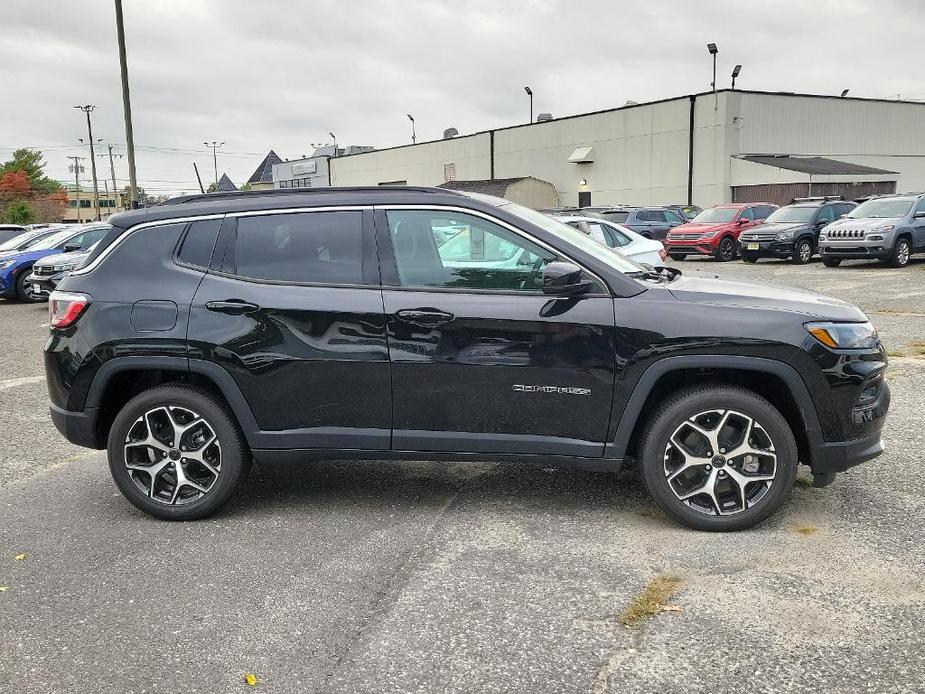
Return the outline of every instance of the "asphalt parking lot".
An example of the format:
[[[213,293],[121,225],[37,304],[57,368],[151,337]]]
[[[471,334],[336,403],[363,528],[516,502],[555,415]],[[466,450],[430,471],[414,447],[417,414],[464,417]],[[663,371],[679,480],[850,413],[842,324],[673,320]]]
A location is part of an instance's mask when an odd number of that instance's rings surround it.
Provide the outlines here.
[[[144,516],[125,501],[111,482],[104,454],[71,446],[58,435],[48,419],[41,355],[47,320],[45,305],[0,304],[0,587],[0,690],[22,692],[248,692],[244,673],[255,673],[259,692],[925,692],[925,489],[921,451],[925,445],[925,260],[900,270],[849,261],[837,269],[764,260],[755,266],[706,260],[675,263],[686,272],[757,279],[816,290],[857,303],[868,313],[890,350],[893,403],[885,434],[887,453],[818,490],[799,483],[783,513],[752,532],[724,535],[690,531],[663,518],[634,476],[490,463],[459,465],[385,462],[321,463],[303,467],[256,465],[243,493],[219,515],[206,521],[172,525]],[[667,573],[681,578],[671,608],[630,628],[617,618],[654,577]]]

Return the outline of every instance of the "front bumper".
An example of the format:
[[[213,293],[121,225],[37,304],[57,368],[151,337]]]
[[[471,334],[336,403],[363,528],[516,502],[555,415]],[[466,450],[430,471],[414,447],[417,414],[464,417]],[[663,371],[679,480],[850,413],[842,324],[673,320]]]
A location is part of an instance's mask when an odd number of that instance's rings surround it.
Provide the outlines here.
[[[31,284],[33,295],[48,299],[52,291],[54,291],[60,283],[66,276],[68,272],[61,272],[54,275],[37,275],[34,273],[29,276],[28,281]]]
[[[663,243],[668,254],[707,255],[712,255],[717,251],[713,244],[713,239],[689,240],[680,240],[666,239]]]
[[[866,241],[862,239],[853,239],[850,243],[827,241],[820,241],[818,251],[823,258],[860,259],[870,259],[883,260],[890,257],[892,247],[883,241]]]
[[[740,239],[739,244],[739,250],[741,254],[748,254],[749,256],[786,258],[792,256],[794,251],[794,241],[784,241],[766,240],[760,241],[745,239]]]
[[[14,297],[16,293],[16,289],[15,276],[11,273],[0,275],[0,296],[5,298]]]

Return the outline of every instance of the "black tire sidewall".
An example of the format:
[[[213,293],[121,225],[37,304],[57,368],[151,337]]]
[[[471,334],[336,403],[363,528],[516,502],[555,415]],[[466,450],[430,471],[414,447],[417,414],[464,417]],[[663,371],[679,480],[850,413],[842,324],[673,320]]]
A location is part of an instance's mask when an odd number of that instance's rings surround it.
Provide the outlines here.
[[[639,448],[639,460],[644,483],[658,506],[667,514],[683,524],[697,529],[713,531],[733,531],[746,529],[763,521],[778,511],[787,498],[795,482],[798,464],[797,447],[791,430],[785,419],[769,402],[744,388],[718,385],[696,387],[680,393],[663,404],[648,423]],[[685,419],[710,409],[732,409],[757,419],[769,434],[774,443],[778,458],[777,477],[765,497],[754,507],[742,512],[727,516],[709,516],[689,508],[678,499],[670,488],[663,470],[663,457],[668,438]]]
[[[717,247],[716,255],[716,259],[723,262],[734,260],[736,254],[735,247],[735,241],[729,236],[725,236],[720,241]],[[725,244],[731,248],[731,252],[727,258],[723,254],[723,248]]]
[[[228,408],[212,394],[193,386],[177,385],[165,385],[149,389],[132,398],[116,416],[110,429],[107,445],[109,466],[114,481],[125,497],[135,506],[146,513],[167,520],[193,520],[205,517],[217,511],[237,490],[250,471],[251,457],[239,428]],[[221,470],[215,485],[201,500],[176,507],[151,500],[135,485],[125,465],[123,447],[130,428],[145,411],[164,405],[176,405],[190,409],[206,419],[218,437],[222,452]]]
[[[26,303],[38,303],[40,299],[35,298],[34,295],[26,290],[27,279],[31,273],[31,267],[21,270],[17,276],[16,281],[16,295],[19,301]]]
[[[796,265],[802,265],[808,263],[812,258],[814,247],[812,241],[805,239],[800,239],[795,243],[793,255],[791,257],[791,262]],[[800,251],[801,247],[807,244],[809,245],[810,251],[808,258],[804,261],[802,258]]]
[[[890,265],[899,268],[907,266],[911,260],[912,246],[907,238],[903,237],[897,241],[890,259]],[[900,262],[900,248],[902,243],[905,243],[908,249],[907,258],[905,262]]]

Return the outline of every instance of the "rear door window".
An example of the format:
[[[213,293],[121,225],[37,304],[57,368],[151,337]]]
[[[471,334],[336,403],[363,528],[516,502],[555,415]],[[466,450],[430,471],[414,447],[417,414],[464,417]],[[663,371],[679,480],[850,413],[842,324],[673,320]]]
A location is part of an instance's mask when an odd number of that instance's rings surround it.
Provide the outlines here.
[[[363,244],[362,211],[335,211],[251,216],[240,217],[237,221],[234,273],[242,277],[286,283],[363,284]]]

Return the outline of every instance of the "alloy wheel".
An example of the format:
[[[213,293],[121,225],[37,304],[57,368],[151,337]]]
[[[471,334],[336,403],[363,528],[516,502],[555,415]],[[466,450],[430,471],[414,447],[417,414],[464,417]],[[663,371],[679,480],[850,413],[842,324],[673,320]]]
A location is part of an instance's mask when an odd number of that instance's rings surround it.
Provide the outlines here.
[[[901,239],[899,243],[899,247],[897,250],[897,263],[902,266],[906,265],[909,261],[910,257],[910,247],[908,243],[905,239]]]
[[[812,256],[812,245],[807,241],[803,241],[799,246],[798,250],[800,258],[801,263],[808,263]]]
[[[669,486],[677,499],[693,510],[709,515],[732,515],[752,508],[768,494],[777,474],[777,457],[774,444],[764,427],[754,418],[733,410],[707,410],[687,419],[676,428],[669,438],[664,454],[664,472]]]
[[[719,253],[722,260],[733,260],[735,253],[735,243],[732,239],[727,237],[720,242]]]
[[[211,424],[193,410],[178,406],[167,405],[150,409],[137,419],[130,428],[124,443],[124,461],[133,482],[151,500],[170,505],[180,505],[195,502],[207,494],[213,488],[221,473],[222,455],[220,442]]]

